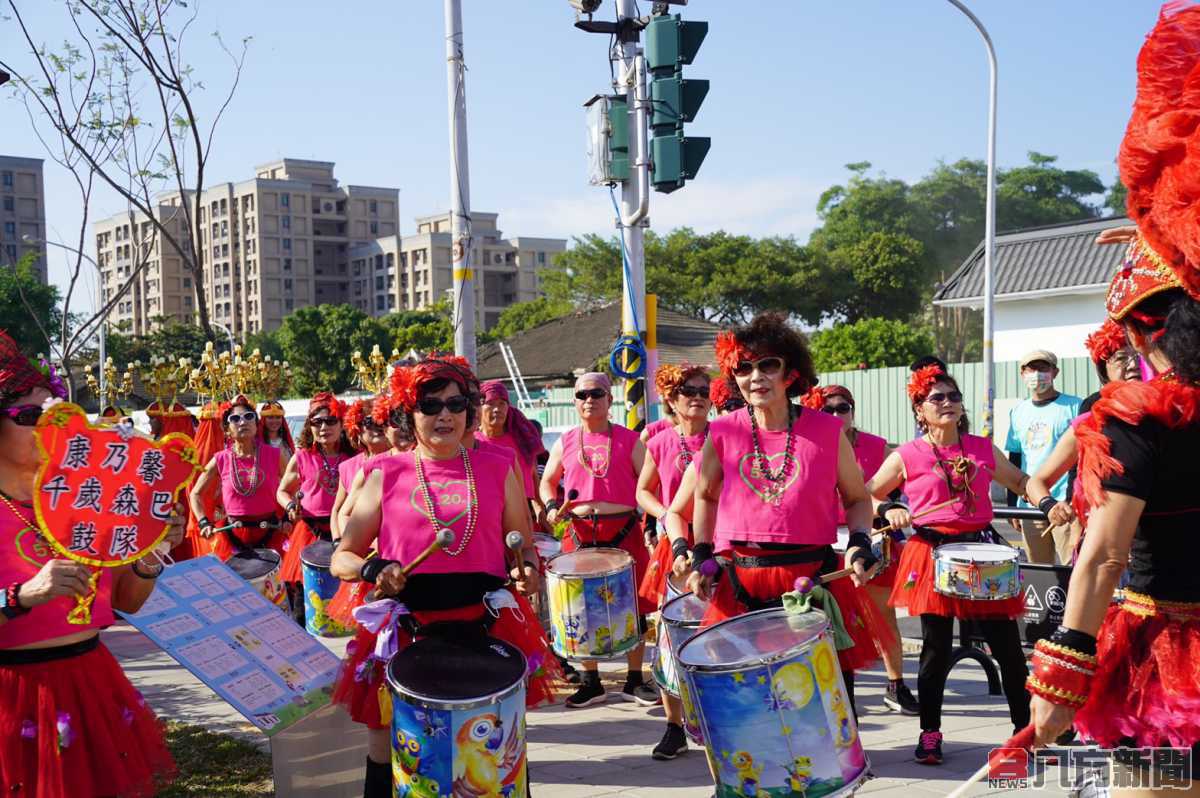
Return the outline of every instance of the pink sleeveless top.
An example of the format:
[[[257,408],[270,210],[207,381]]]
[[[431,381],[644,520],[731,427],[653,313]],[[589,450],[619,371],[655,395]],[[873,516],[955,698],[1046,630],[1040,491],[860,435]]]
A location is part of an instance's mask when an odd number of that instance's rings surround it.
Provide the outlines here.
[[[854,450],[855,459],[863,474],[864,480],[870,480],[882,465],[885,458],[887,442],[884,438],[860,431],[856,435]],[[835,502],[838,525],[845,525],[845,510],[844,505],[839,495]]]
[[[228,516],[258,516],[276,513],[280,509],[275,495],[280,481],[280,450],[260,442],[257,446],[258,461],[256,478],[253,457],[244,458],[236,456],[232,447],[221,450],[215,456],[221,481],[222,506]],[[250,496],[242,496],[235,488],[234,475],[235,466],[242,486],[248,486],[257,479],[259,484]]]
[[[663,417],[646,425],[643,431],[647,433],[647,442],[652,438],[656,436],[664,430],[673,429],[675,425],[669,416],[664,415]]]
[[[767,495],[772,484],[756,474],[754,449],[748,412],[742,410],[720,417],[710,424],[710,439],[724,471],[722,492],[718,503],[714,544],[718,551],[728,549],[732,540],[809,545],[833,544],[836,540],[836,518],[832,498],[836,495],[839,440],[843,433],[840,420],[823,413],[804,409],[794,423],[793,464],[785,489],[775,502]],[[772,473],[782,467],[787,436],[784,430],[770,432],[759,429],[760,442]]]
[[[664,505],[670,506],[686,471],[687,459],[680,444],[680,437],[676,428],[672,427],[656,433],[646,444],[649,455],[653,458],[660,480],[659,496]],[[707,432],[685,437],[687,448],[691,453],[691,463],[697,466],[700,461]]]
[[[60,597],[34,608],[28,613],[11,620],[0,627],[0,649],[31,644],[91,629],[100,629],[114,623],[111,601],[113,569],[103,568],[98,583],[98,592],[92,607],[90,624],[80,625],[67,623],[67,613],[77,605],[74,597]],[[14,582],[25,582],[34,576],[46,562],[57,557],[34,526],[17,517],[8,507],[0,505],[0,583],[6,586]],[[32,522],[35,514],[31,505],[14,501],[13,504],[25,519]]]
[[[443,573],[486,573],[502,578],[506,577],[503,519],[504,483],[511,465],[506,458],[481,450],[467,452],[476,486],[477,520],[469,542],[456,556],[448,553],[460,550],[468,528],[469,497],[464,466],[459,456],[443,461],[422,458],[422,464],[440,528],[449,527],[456,539],[447,550],[437,551],[413,571],[418,574]],[[436,531],[428,516],[416,474],[415,453],[409,452],[389,457],[371,458],[366,468],[368,474],[378,469],[383,475],[382,517],[377,545],[381,556],[407,563],[416,557],[434,538]]]
[[[937,527],[965,531],[975,531],[987,526],[993,518],[989,489],[995,470],[994,449],[990,439],[972,435],[964,435],[960,446],[939,447],[943,459],[950,460],[963,453],[970,462],[970,485],[974,498],[973,502],[962,501],[914,519],[914,525]],[[935,457],[932,447],[922,437],[904,444],[898,448],[905,469],[905,481],[902,488],[909,501],[911,511],[914,516],[924,508],[934,506],[950,499],[952,495],[943,469],[935,465]]]
[[[621,425],[611,424],[611,437],[606,433],[586,433],[583,437],[583,453],[591,469],[580,460],[580,427],[571,430],[562,437],[564,489],[568,495],[571,490],[578,490],[577,503],[604,501],[636,508],[636,485],[638,476],[633,461],[633,449],[639,438],[637,433]]]
[[[533,472],[533,465],[522,456],[514,438],[511,433],[507,431],[500,436],[493,438],[485,436],[481,430],[476,436],[476,440],[482,443],[485,442],[512,452],[516,460],[521,476],[526,498],[534,498],[536,494]]]
[[[300,477],[300,489],[304,494],[301,500],[301,507],[306,514],[314,516],[328,516],[332,511],[336,496],[339,478],[339,470],[341,463],[348,459],[346,455],[340,453],[323,458],[320,452],[309,449],[298,449],[294,455]]]
[[[364,463],[365,453],[361,452],[342,462],[338,467],[339,481],[344,491],[348,493],[358,472],[363,468]]]

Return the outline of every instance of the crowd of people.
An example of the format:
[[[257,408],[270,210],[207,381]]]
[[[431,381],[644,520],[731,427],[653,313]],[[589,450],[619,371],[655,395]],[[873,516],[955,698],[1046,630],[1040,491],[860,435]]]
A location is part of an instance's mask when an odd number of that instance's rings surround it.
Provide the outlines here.
[[[970,431],[962,389],[946,364],[931,356],[913,363],[906,391],[917,434],[895,446],[856,425],[857,398],[844,386],[819,384],[806,338],[782,314],[765,313],[716,337],[712,366],[670,363],[652,375],[665,413],[641,433],[612,421],[612,380],[602,372],[583,373],[573,384],[577,424],[545,450],[539,429],[514,406],[502,382],[481,383],[463,358],[438,354],[393,369],[385,391],[347,405],[328,392],[312,397],[299,439],[293,442],[280,406],[238,396],[203,413],[195,433],[204,469],[167,524],[167,543],[193,556],[273,552],[298,621],[304,623],[300,553],[320,540],[334,548],[329,569],[343,584],[328,611],[355,628],[333,696],[369,732],[364,795],[393,795],[393,736],[389,731],[387,664],[411,646],[438,639],[496,640],[525,656],[524,702],[530,708],[557,702],[580,711],[608,699],[593,656],[564,657],[559,627],[538,620],[547,570],[534,536],[554,536],[564,555],[617,551],[632,574],[627,646],[615,650],[626,666],[620,697],[643,706],[664,705],[667,729],[649,755],[667,761],[687,752],[687,696],[650,683],[642,671],[648,620],[671,599],[688,593],[705,603],[701,629],[790,603],[816,583],[837,639],[836,664],[853,714],[855,673],[883,660],[886,708],[920,718],[914,758],[929,766],[943,762],[942,710],[956,620],[974,623],[999,666],[1014,734],[1031,725],[1038,745],[1049,745],[1069,730],[1109,748],[1171,747],[1200,753],[1200,591],[1186,555],[1200,509],[1191,497],[1191,457],[1200,445],[1200,240],[1200,167],[1193,153],[1200,133],[1200,7],[1168,7],[1141,51],[1137,102],[1118,159],[1135,227],[1106,231],[1099,243],[1128,247],[1106,295],[1107,321],[1086,342],[1103,388],[1083,401],[1057,392],[1058,358],[1047,349],[1031,352],[1018,364],[1030,397],[1012,409],[1004,450]],[[33,430],[44,409],[65,395],[53,369],[21,354],[7,335],[0,335],[0,687],[0,781],[8,795],[150,795],[175,773],[158,720],[99,640],[99,630],[146,602],[163,567],[143,561],[103,571],[88,624],[68,624],[66,610],[89,589],[86,568],[21,542],[38,524],[31,505],[40,461]],[[1073,566],[1062,626],[1036,644],[1028,667],[1016,621],[1025,609],[1021,589],[954,556],[986,549],[1001,570],[1020,559]],[[993,483],[1043,518],[1019,523],[1022,553],[994,526]],[[921,647],[915,697],[905,682],[896,610],[920,619]],[[158,436],[185,422],[173,403],[150,414]],[[746,752],[742,785],[760,781]],[[717,783],[725,752],[708,752]]]

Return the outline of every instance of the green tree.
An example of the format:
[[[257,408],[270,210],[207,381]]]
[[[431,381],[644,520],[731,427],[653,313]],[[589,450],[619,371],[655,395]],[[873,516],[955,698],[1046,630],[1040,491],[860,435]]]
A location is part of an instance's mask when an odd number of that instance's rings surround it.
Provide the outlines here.
[[[1104,206],[1112,215],[1127,215],[1127,190],[1122,181],[1118,178],[1109,189],[1105,197]]]
[[[0,328],[10,335],[22,351],[32,356],[40,352],[49,354],[47,332],[52,336],[55,328],[61,324],[58,288],[41,282],[32,272],[33,256],[30,252],[12,267],[0,267]]]
[[[204,350],[207,340],[202,329],[196,325],[183,323],[173,320],[165,320],[143,339],[151,355],[156,355],[175,361],[182,357],[189,358],[193,364],[197,364]]]
[[[906,365],[918,357],[933,351],[933,342],[928,333],[909,324],[895,319],[869,318],[852,323],[843,323],[813,334],[810,339],[814,364],[819,371],[831,371]]]
[[[902,232],[872,232],[855,243],[837,248],[830,256],[835,270],[834,278],[839,284],[852,283],[855,289],[834,306],[846,321],[853,322],[873,317],[904,319],[911,317],[923,304],[924,255],[926,250],[921,242]]]
[[[997,178],[997,229],[1008,230],[1074,221],[1099,216],[1099,208],[1088,198],[1105,193],[1106,188],[1096,173],[1089,170],[1065,170],[1055,166],[1058,157],[1029,151],[1029,165],[1004,170]]]
[[[431,351],[452,352],[454,347],[450,302],[444,299],[427,309],[403,311],[383,317],[380,321],[387,334],[389,342],[386,351],[395,348],[403,355],[412,349],[425,354]]]
[[[269,356],[274,360],[284,361],[283,349],[278,339],[277,331],[259,331],[246,336],[243,347],[245,351],[252,352],[257,349],[264,356]]]
[[[555,302],[586,310],[602,305],[619,298],[622,281],[621,251],[618,238],[606,239],[594,234],[589,234],[582,237],[574,237],[572,247],[557,256],[553,268],[543,271],[542,286],[546,297]]]
[[[278,332],[278,337],[284,358],[290,363],[294,376],[293,388],[302,394],[309,395],[322,390],[342,392],[350,386],[353,374],[350,359],[356,335],[367,318],[365,313],[348,305],[332,305],[325,304],[300,308],[285,318]]]

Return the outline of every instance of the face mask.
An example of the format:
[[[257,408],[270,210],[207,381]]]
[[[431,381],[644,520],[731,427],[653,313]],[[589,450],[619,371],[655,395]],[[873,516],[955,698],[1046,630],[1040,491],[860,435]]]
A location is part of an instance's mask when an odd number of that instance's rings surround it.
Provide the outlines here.
[[[1042,392],[1052,384],[1052,376],[1047,372],[1036,371],[1026,372],[1023,378],[1025,386],[1031,391],[1036,392]]]

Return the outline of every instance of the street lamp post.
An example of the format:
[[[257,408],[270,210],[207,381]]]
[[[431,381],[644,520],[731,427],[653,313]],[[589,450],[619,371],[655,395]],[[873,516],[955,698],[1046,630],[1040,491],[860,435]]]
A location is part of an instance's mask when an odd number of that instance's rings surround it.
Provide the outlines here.
[[[979,32],[986,46],[990,70],[989,87],[989,104],[985,214],[983,325],[984,390],[985,396],[982,422],[982,434],[988,437],[992,436],[995,388],[993,336],[994,332],[994,262],[996,213],[995,206],[995,158],[997,102],[997,59],[990,35],[979,19],[961,0],[947,0],[972,22]]]

